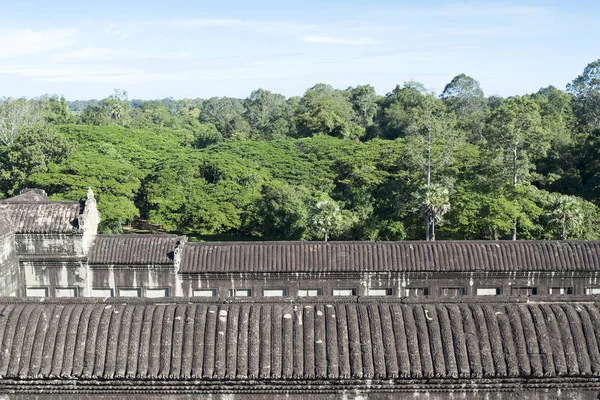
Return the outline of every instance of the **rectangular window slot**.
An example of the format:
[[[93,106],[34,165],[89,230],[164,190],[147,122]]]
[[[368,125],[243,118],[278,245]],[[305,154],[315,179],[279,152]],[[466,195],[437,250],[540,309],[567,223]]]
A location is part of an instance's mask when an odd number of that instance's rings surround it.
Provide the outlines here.
[[[119,290],[119,296],[122,297],[141,297],[141,289],[139,288],[122,288],[120,289]]]
[[[390,288],[371,288],[367,290],[367,296],[391,296],[392,294],[392,289]]]
[[[26,296],[31,297],[48,297],[48,288],[46,287],[30,287],[26,289]]]
[[[424,287],[426,288],[405,288],[405,292],[407,297],[415,297],[428,296],[429,292],[428,288]]]
[[[263,289],[263,296],[266,297],[283,297],[287,296],[287,289]]]
[[[77,288],[55,288],[55,297],[77,297]]]
[[[500,293],[500,288],[477,288],[476,290],[476,294],[482,296],[492,296],[499,295]]]
[[[157,298],[168,297],[168,289],[166,288],[150,288],[146,289],[146,297],[149,298]]]
[[[193,295],[195,297],[216,297],[217,293],[216,289],[196,289],[198,290],[194,290]]]
[[[322,294],[322,289],[318,288],[316,289],[298,289],[298,296],[301,297],[312,297],[321,296]]]
[[[232,297],[251,297],[251,289],[230,289],[229,292],[229,296]]]
[[[572,295],[573,293],[573,287],[552,287],[550,288],[549,289],[549,294],[552,295]]]
[[[585,293],[591,295],[600,294],[600,288],[587,288]]]
[[[463,287],[446,287],[441,289],[441,295],[444,296],[456,297],[457,296],[464,296],[466,293],[466,289]]]
[[[512,287],[511,292],[511,294],[516,295],[537,295],[537,288],[535,287]]]
[[[91,291],[91,296],[94,297],[100,297],[105,298],[114,296],[114,290],[111,288],[93,288]]]
[[[356,289],[352,288],[347,288],[349,289],[340,288],[342,289],[333,289],[333,296],[356,296]]]

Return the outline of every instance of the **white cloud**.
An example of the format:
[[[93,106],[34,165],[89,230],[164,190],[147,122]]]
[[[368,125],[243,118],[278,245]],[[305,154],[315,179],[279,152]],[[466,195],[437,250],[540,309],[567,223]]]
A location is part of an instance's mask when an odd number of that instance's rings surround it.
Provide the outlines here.
[[[60,54],[55,58],[65,61],[82,61],[101,60],[105,60],[113,58],[122,56],[135,55],[137,52],[119,49],[109,48],[101,48],[91,47],[89,48],[84,48],[80,49],[70,52]]]
[[[139,71],[132,68],[113,67],[91,68],[82,68],[78,66],[46,67],[33,67],[11,66],[13,67],[0,68],[0,74],[10,74],[14,75],[42,81],[79,82],[102,81],[123,81],[136,75]]]
[[[0,59],[7,59],[27,55],[36,54],[68,47],[75,43],[75,37],[78,32],[76,29],[52,29],[43,31],[26,30],[6,31],[0,31]]]
[[[177,19],[155,20],[147,21],[138,23],[139,26],[151,26],[153,27],[162,26],[174,28],[198,28],[219,27],[231,30],[240,30],[264,33],[308,32],[318,29],[318,26],[313,24],[300,24],[292,22],[280,22],[243,19],[229,19],[193,18],[191,19]]]
[[[135,29],[131,29],[130,25],[126,27],[127,26],[117,26],[115,23],[111,23],[106,26],[105,35],[111,38],[121,41],[128,39],[134,32],[135,34]]]
[[[380,43],[380,42],[371,38],[366,37],[354,38],[344,38],[328,36],[307,36],[302,38],[303,41],[311,43],[331,44],[350,45],[371,45]]]
[[[477,17],[491,17],[495,16],[516,17],[523,17],[528,18],[547,14],[549,10],[544,8],[536,7],[506,5],[501,3],[489,2],[484,2],[480,3],[475,2],[471,3],[455,3],[440,7],[424,8],[416,11],[419,15],[468,18]]]

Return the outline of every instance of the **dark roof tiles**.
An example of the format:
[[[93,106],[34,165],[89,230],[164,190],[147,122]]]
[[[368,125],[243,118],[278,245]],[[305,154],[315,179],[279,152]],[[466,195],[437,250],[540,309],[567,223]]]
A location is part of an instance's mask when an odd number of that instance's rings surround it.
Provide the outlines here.
[[[600,270],[600,242],[566,241],[439,241],[435,242],[236,242],[187,243],[183,250],[181,273],[257,272],[337,272],[432,271],[565,271]]]
[[[73,233],[78,227],[78,217],[82,208],[78,202],[32,202],[30,203],[1,203],[0,208],[8,212],[12,220],[16,233],[29,234],[58,233]]]
[[[174,251],[178,242],[184,242],[184,237],[173,235],[124,235],[97,235],[91,247],[88,260],[91,265],[151,265],[168,264],[172,265],[174,261]]]
[[[73,379],[151,379],[155,380],[226,379],[235,381],[254,380],[360,379],[478,379],[559,377],[587,377],[600,375],[600,312],[595,301],[536,302],[464,300],[460,302],[403,302],[399,301],[352,303],[336,301],[317,303],[242,302],[229,304],[174,301],[138,301],[60,300],[39,302],[2,299],[0,303],[0,376],[5,378],[42,379],[57,377]]]

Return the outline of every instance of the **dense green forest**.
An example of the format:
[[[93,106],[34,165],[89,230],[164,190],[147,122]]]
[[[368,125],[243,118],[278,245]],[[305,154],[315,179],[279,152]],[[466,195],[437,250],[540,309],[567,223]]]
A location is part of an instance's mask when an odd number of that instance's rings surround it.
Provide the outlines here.
[[[591,63],[563,91],[550,85],[533,94],[506,98],[485,95],[477,80],[463,74],[449,82],[440,96],[430,92],[418,82],[406,82],[381,97],[369,84],[340,90],[319,83],[299,97],[288,98],[259,88],[244,99],[235,98],[132,100],[120,89],[104,100],[67,102],[63,97],[45,96],[34,99],[0,99],[0,198],[13,195],[26,186],[43,188],[55,199],[81,200],[90,186],[95,191],[103,220],[102,232],[121,232],[124,226],[141,217],[169,232],[199,235],[241,235],[267,239],[363,240],[448,239],[599,239],[600,231],[600,60]]]

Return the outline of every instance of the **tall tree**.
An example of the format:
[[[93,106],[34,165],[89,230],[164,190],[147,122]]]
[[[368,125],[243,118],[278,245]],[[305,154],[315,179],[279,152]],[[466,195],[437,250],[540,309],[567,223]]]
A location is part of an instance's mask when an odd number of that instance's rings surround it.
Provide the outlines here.
[[[219,98],[214,97],[202,102],[200,110],[199,121],[205,123],[210,123],[214,124],[222,135],[226,138],[238,138],[242,139],[250,136],[250,126],[243,117],[245,110],[244,105],[242,100],[226,97]]]
[[[244,115],[250,126],[254,131],[253,136],[262,139],[268,140],[285,138],[287,136],[291,136],[294,130],[293,117],[293,112],[284,95],[273,93],[267,90],[259,89],[252,92],[250,96],[244,100],[245,111]]]
[[[311,225],[317,234],[321,234],[325,242],[327,242],[332,232],[339,230],[343,223],[343,217],[339,205],[327,196],[320,196],[324,198],[318,201],[317,201],[315,205],[311,208],[309,216],[310,225]]]
[[[354,110],[358,123],[365,129],[367,129],[374,124],[374,119],[379,109],[379,103],[378,105],[379,98],[377,95],[374,87],[370,85],[359,85],[355,87],[351,87],[346,90],[349,95],[349,100]]]
[[[460,74],[452,79],[446,86],[440,97],[446,105],[449,111],[457,115],[459,126],[467,132],[474,142],[481,134],[485,124],[485,119],[489,112],[488,104],[483,92],[478,81],[464,74]]]
[[[530,97],[513,97],[505,100],[491,113],[485,135],[484,149],[487,153],[490,167],[495,168],[495,174],[499,181],[511,186],[514,190],[520,185],[528,185],[531,180],[531,171],[534,166],[532,160],[545,156],[550,146],[548,131],[544,129],[539,107]],[[512,236],[513,240],[517,240],[517,218],[514,219]]]
[[[22,129],[19,135],[10,146],[3,148],[0,152],[0,189],[12,194],[22,187],[30,175],[48,171],[49,165],[59,163],[65,160],[72,154],[73,144],[53,127],[36,125]]]
[[[583,223],[583,213],[581,199],[574,196],[570,196],[557,194],[557,195],[552,196],[551,211],[549,214],[551,223],[559,228],[559,240],[567,240],[570,232],[575,233],[579,230]]]
[[[330,85],[318,84],[308,90],[301,99],[299,103],[296,115],[296,119],[298,135],[302,137],[308,137],[320,134],[328,135],[340,138],[344,138],[357,139],[364,135],[365,129],[355,122],[356,118],[353,108],[344,92],[333,89]]]
[[[430,184],[429,186],[424,188],[421,192],[417,194],[417,199],[419,206],[419,208],[425,219],[426,227],[426,240],[436,241],[436,233],[435,229],[437,224],[441,223],[443,217],[450,209],[450,192],[447,186],[436,184]]]
[[[478,81],[471,77],[463,73],[453,78],[451,82],[446,85],[440,97],[447,105],[449,109],[460,117],[465,117],[481,110],[486,104],[486,99]]]
[[[567,91],[574,96],[573,106],[575,114],[582,128],[596,129],[600,127],[600,59],[599,59],[587,65],[582,74],[572,81],[567,87]]]
[[[22,131],[27,128],[40,123],[42,119],[39,109],[36,103],[22,98],[17,99],[9,98],[0,102],[0,143],[6,146],[12,145]]]
[[[420,82],[406,82],[403,86],[397,85],[385,98],[382,102],[381,110],[378,116],[378,122],[380,126],[381,134],[385,139],[394,139],[408,135],[407,128],[412,123],[416,110],[424,108],[428,93],[426,89]]]
[[[304,237],[308,228],[308,219],[307,192],[305,188],[294,186],[280,182],[271,182],[270,185],[263,189],[261,198],[257,201],[256,218],[256,226],[261,233],[268,238],[283,240],[300,240]]]

